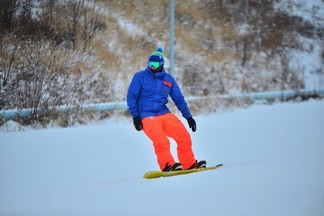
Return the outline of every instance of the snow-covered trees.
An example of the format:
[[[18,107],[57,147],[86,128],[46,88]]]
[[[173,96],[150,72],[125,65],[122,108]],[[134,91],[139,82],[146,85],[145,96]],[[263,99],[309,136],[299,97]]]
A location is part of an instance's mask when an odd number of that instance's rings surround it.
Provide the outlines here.
[[[100,19],[100,15],[94,7],[89,4],[95,2],[83,0],[75,1],[68,0],[59,2],[51,0],[40,1],[22,0],[7,0],[1,3],[0,16],[1,20],[0,43],[0,109],[11,109],[30,108],[32,112],[32,117],[37,118],[41,110],[43,113],[48,111],[50,107],[66,104],[77,104],[83,100],[87,101],[92,96],[91,91],[98,92],[107,99],[109,94],[104,91],[104,88],[109,89],[109,82],[106,78],[99,75],[84,74],[81,66],[72,63],[75,58],[84,58],[84,53],[90,40],[97,32],[105,29],[105,24]],[[80,80],[85,80],[85,86],[80,85]],[[90,83],[98,83],[94,86],[89,86]],[[88,95],[87,98],[81,96]]]

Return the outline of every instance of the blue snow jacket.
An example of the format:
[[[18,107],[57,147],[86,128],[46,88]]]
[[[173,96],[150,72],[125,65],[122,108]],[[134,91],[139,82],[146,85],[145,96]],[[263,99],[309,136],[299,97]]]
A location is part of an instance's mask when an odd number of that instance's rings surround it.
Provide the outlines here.
[[[148,67],[144,70],[140,71],[135,74],[130,84],[127,95],[127,103],[129,111],[133,118],[139,116],[143,119],[149,116],[156,116],[165,114],[171,112],[166,105],[168,102],[168,96],[170,95],[173,101],[184,118],[188,118],[192,116],[182,93],[178,85],[173,77],[169,74],[164,71],[155,73]]]

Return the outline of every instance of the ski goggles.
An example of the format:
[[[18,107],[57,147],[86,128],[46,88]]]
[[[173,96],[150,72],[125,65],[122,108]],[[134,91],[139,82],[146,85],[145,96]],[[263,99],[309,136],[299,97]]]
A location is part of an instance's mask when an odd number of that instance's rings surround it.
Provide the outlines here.
[[[150,68],[154,67],[155,69],[159,67],[160,66],[160,62],[154,61],[149,61],[149,67],[152,67]]]

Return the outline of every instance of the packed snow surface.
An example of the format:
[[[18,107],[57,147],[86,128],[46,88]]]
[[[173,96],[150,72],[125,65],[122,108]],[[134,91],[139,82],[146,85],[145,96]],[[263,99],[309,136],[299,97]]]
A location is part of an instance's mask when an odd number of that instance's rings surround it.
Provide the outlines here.
[[[158,169],[152,145],[144,133],[135,131],[130,120],[108,120],[94,124],[69,128],[52,128],[44,130],[31,130],[0,133],[0,215],[9,216],[94,216],[117,215],[177,216],[181,215],[192,216],[218,215],[225,216],[289,216],[324,216],[324,101],[312,100],[307,102],[293,103],[278,103],[271,105],[254,105],[245,109],[238,109],[231,112],[194,116],[197,122],[197,132],[191,133],[197,159],[205,159],[209,165],[224,164],[220,169],[188,175],[150,180],[143,179],[143,174],[148,171]],[[175,151],[174,143],[171,151]]]

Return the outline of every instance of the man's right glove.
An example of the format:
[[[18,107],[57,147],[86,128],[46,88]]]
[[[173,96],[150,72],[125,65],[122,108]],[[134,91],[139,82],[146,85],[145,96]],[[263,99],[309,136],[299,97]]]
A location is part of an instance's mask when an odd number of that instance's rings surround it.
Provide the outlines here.
[[[137,131],[141,131],[143,128],[143,126],[140,116],[136,116],[138,117],[133,118],[133,122],[135,127]]]

